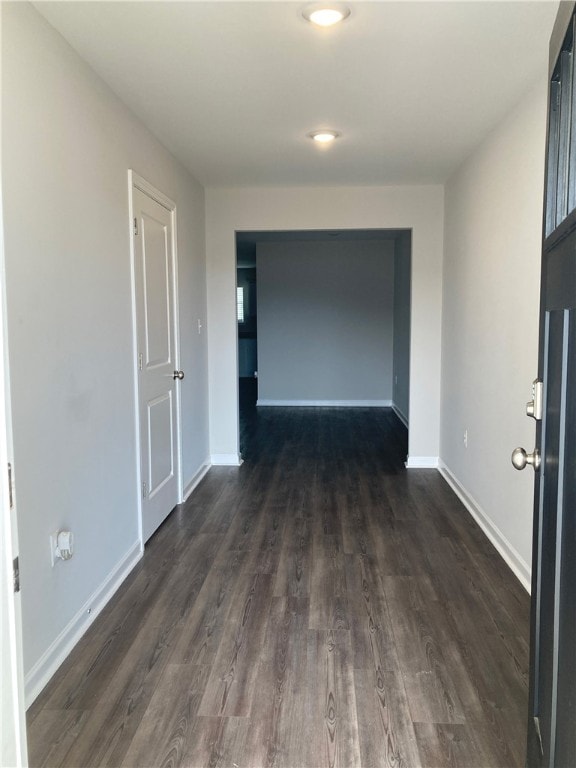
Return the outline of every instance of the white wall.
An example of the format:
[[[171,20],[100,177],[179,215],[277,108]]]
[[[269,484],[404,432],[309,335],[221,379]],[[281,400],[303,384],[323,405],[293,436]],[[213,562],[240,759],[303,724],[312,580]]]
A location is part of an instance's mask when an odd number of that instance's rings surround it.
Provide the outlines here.
[[[511,450],[518,445],[533,449],[535,436],[534,422],[525,416],[525,404],[531,397],[531,382],[537,376],[538,319],[546,108],[546,83],[544,79],[527,95],[446,184],[446,206],[442,356],[442,406],[441,457],[456,480],[485,517],[485,525],[520,576],[527,584],[531,552],[533,472],[515,472],[510,463]],[[468,430],[468,448],[463,447],[463,431]]]
[[[221,460],[235,460],[238,450],[237,364],[235,300],[235,231],[331,229],[412,229],[412,290],[410,416],[409,458],[416,464],[434,460],[439,451],[439,417],[442,268],[443,248],[443,188],[439,186],[410,187],[324,188],[246,188],[206,190],[206,241],[207,253],[210,410],[210,442],[212,455]]]
[[[405,423],[409,423],[410,346],[411,287],[411,239],[409,233],[404,233],[398,237],[395,243],[394,292],[394,327],[393,350],[393,400],[395,408]]]
[[[260,404],[326,402],[345,404],[390,404],[392,397],[393,302],[394,286],[394,241],[324,241],[309,242],[266,242],[257,244],[257,262],[259,309],[258,314],[258,391]]]
[[[29,693],[36,691],[56,664],[66,643],[85,628],[88,607],[94,608],[139,555],[136,474],[127,171],[131,167],[177,203],[181,341],[183,428],[183,473],[185,486],[200,468],[208,455],[206,342],[197,330],[197,318],[205,324],[204,208],[203,191],[50,26],[26,3],[7,3],[3,10],[3,173],[9,337],[23,604],[24,654]],[[50,568],[49,533],[67,526],[75,533],[76,555],[69,561]]]

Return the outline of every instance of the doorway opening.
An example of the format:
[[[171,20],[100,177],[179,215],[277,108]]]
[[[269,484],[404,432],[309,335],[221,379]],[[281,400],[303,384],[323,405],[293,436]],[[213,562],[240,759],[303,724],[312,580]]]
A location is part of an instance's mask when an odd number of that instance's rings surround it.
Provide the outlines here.
[[[236,266],[237,335],[238,355],[238,385],[240,432],[240,453],[246,444],[248,423],[255,415],[258,392],[258,343],[257,296],[256,241],[237,235],[236,248],[237,261]]]
[[[236,232],[236,241],[240,452],[246,457],[252,427],[260,414],[271,407],[389,408],[406,430],[409,426],[411,285],[411,229],[373,229],[369,230],[328,230]]]

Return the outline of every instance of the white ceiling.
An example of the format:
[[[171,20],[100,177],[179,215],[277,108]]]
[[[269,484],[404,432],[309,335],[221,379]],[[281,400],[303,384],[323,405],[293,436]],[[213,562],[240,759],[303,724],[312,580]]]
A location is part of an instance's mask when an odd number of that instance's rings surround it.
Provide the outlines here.
[[[303,20],[300,12],[305,3],[281,2],[164,2],[38,2],[34,5],[203,185],[380,185],[404,183],[442,183],[547,68],[547,46],[557,7],[557,2],[434,2],[352,2],[352,16],[336,28],[320,29]],[[319,127],[332,127],[343,134],[333,146],[321,150],[305,134]]]

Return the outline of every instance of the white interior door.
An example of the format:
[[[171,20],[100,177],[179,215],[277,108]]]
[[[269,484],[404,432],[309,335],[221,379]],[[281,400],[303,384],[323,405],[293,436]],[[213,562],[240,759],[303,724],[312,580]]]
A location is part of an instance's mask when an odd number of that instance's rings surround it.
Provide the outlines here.
[[[138,367],[138,401],[140,436],[142,539],[146,542],[180,500],[179,457],[179,418],[178,375],[184,376],[177,368],[177,332],[175,303],[176,263],[174,228],[174,211],[133,185],[133,232],[134,278]]]

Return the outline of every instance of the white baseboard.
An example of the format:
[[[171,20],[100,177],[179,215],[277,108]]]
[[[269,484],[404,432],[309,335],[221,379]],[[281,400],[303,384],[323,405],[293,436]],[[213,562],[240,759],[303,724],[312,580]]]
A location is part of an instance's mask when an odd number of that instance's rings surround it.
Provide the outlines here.
[[[407,429],[409,426],[408,418],[405,415],[398,407],[393,401],[391,405],[391,406],[395,413]]]
[[[531,568],[524,560],[487,514],[459,482],[444,462],[440,461],[439,470],[443,477],[451,487],[507,564],[529,594],[531,590]]]
[[[300,407],[392,407],[392,400],[287,400],[265,399],[258,399],[257,406],[277,406]]]
[[[26,709],[30,706],[64,661],[77,643],[118,589],[142,556],[140,541],[136,541],[133,545],[104,581],[95,591],[31,669],[25,676],[25,703]]]
[[[243,462],[240,454],[236,453],[230,454],[212,454],[210,458],[211,465],[218,466],[240,466]]]
[[[437,469],[439,465],[439,458],[436,456],[409,456],[405,464],[407,469]]]
[[[183,490],[183,496],[182,503],[186,502],[193,492],[198,485],[210,469],[211,464],[210,459],[206,459],[200,468],[193,477],[192,479]]]

